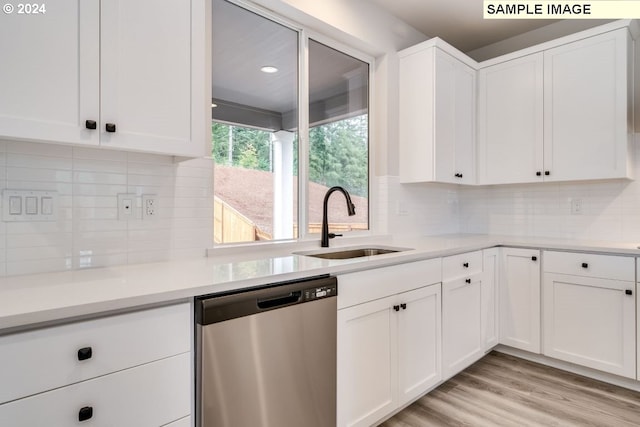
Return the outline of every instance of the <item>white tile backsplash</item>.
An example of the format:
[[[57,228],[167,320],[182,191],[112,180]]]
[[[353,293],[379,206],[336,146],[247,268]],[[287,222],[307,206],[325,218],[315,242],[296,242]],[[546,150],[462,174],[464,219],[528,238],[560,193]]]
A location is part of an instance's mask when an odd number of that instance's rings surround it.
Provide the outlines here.
[[[450,186],[439,184],[400,184],[397,177],[383,177],[378,179],[385,194],[383,202],[388,210],[383,214],[389,233],[432,235],[452,232],[471,233],[487,233],[520,236],[550,237],[627,242],[640,241],[640,182],[627,180],[589,181],[565,183],[544,183],[513,185],[477,186]],[[635,155],[634,176],[640,177],[640,134],[636,134],[634,146]],[[571,199],[582,199],[582,215],[571,214]],[[407,211],[400,215],[399,209]]]
[[[57,222],[0,223],[0,276],[165,260],[190,256],[204,256],[205,248],[212,246],[212,162],[206,158],[173,163],[173,157],[102,149],[11,141],[0,141],[0,189],[53,190],[59,192],[59,209]],[[157,194],[158,215],[150,220],[119,221],[117,215],[117,193]]]

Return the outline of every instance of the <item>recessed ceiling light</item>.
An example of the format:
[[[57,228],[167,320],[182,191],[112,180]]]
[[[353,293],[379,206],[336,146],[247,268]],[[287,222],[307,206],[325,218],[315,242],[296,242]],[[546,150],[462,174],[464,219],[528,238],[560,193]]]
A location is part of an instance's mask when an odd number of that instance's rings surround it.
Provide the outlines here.
[[[260,68],[261,71],[265,73],[274,73],[278,72],[278,68],[277,68],[273,66],[264,66]]]

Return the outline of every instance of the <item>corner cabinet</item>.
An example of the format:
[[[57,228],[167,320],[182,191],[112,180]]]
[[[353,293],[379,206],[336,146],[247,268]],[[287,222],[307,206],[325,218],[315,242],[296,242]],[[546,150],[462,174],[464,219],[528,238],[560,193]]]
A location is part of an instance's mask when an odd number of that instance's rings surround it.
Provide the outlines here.
[[[14,14],[4,16],[0,35],[0,50],[3,54],[3,61],[12,65],[0,69],[0,138],[86,145],[195,157],[206,154],[207,95],[205,88],[205,2],[201,0],[175,2],[164,0],[60,0],[47,5],[46,13],[28,17]]]
[[[636,378],[636,332],[635,257],[549,251],[544,251],[543,323],[544,327],[544,355],[629,378]]]
[[[628,28],[624,27],[559,45],[539,52],[504,60],[492,60],[480,65],[479,78],[479,117],[478,130],[479,150],[478,183],[483,184],[495,184],[623,178],[630,178],[631,141],[632,135],[633,42]]]
[[[436,259],[342,275],[338,279],[340,290],[338,295],[337,426],[370,426],[421,395],[440,382],[441,321],[440,259]]]
[[[500,318],[500,344],[539,354],[541,350],[541,321],[540,312],[541,308],[540,257],[540,251],[535,249],[507,248],[501,248],[501,269],[499,290]]]
[[[543,180],[542,174],[536,175],[543,170],[543,53],[536,53],[484,68],[479,71],[478,144],[478,180],[480,184],[523,183]]]
[[[437,182],[463,184],[475,184],[475,94],[476,70],[467,63],[473,62],[441,40],[436,38],[400,52],[400,87],[399,91],[400,115],[399,122],[401,182]]]

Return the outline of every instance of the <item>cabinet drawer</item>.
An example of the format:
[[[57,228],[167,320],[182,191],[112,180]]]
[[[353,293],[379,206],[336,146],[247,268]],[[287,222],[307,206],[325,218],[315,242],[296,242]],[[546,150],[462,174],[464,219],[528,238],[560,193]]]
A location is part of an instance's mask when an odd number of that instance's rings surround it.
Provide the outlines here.
[[[545,251],[543,259],[544,272],[548,272],[588,277],[601,278],[626,281],[635,281],[635,259],[632,257],[628,257],[582,253]]]
[[[441,258],[433,259],[368,270],[360,272],[338,275],[338,309],[374,300],[421,287],[441,282]]]
[[[92,413],[86,424],[93,426],[117,426],[158,427],[189,415],[191,394],[190,387],[191,356],[189,352],[179,355],[33,396],[0,405],[0,425],[18,427],[46,426],[51,427],[65,427],[81,424],[79,418],[81,412],[86,417],[90,407]]]
[[[187,303],[95,319],[4,336],[0,337],[0,403],[31,395],[163,358],[190,351],[190,307]],[[92,355],[80,361],[80,349],[90,349]],[[85,350],[83,357],[89,356]]]
[[[466,276],[470,276],[482,272],[482,251],[477,251],[446,257],[444,257],[442,261],[442,271],[443,281],[446,281]]]

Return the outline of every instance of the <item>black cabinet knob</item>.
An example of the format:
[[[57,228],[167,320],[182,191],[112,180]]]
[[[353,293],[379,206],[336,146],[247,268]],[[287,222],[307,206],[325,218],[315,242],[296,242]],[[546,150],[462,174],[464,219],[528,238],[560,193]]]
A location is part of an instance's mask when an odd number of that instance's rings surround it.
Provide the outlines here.
[[[105,130],[106,128],[106,132],[113,133],[117,132],[116,131],[116,125],[113,123],[106,123]]]
[[[407,306],[407,305],[406,303],[403,303],[401,304],[400,305],[403,310],[406,310]]]
[[[588,268],[588,263],[582,263],[582,268],[586,268],[584,269]]]
[[[393,308],[396,312],[400,310],[400,306],[398,305],[394,305]]]
[[[470,267],[469,266],[469,264],[470,263],[467,262],[463,263],[463,267],[466,268]]]
[[[87,120],[86,119],[85,124],[86,129],[94,130],[97,129],[97,122],[94,120]]]
[[[536,176],[540,176],[543,174],[539,171],[537,171],[536,174]]]
[[[549,176],[550,175],[550,171],[545,171],[544,175],[545,173],[545,176]]]
[[[537,256],[532,256],[531,259],[533,261],[537,261]]]
[[[459,173],[455,173],[454,176],[458,178],[462,178],[463,176],[463,174]]]
[[[464,281],[468,284],[472,283],[471,282],[471,279],[469,278],[468,278]]]
[[[89,406],[80,409],[78,415],[78,419],[80,422],[88,420],[92,418],[93,414],[93,408]]]
[[[625,294],[628,295],[633,295],[633,291],[629,289],[627,289],[626,291],[625,289]]]
[[[77,353],[78,360],[81,361],[89,359],[92,357],[92,347],[86,347],[79,349]]]

